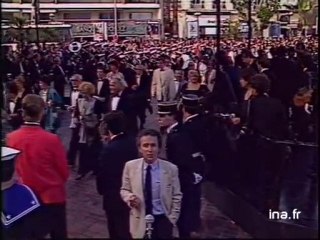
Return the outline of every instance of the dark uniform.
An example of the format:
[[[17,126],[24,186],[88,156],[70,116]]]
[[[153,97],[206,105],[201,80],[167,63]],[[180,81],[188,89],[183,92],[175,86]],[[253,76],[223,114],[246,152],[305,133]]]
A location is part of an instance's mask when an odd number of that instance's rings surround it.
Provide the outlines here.
[[[25,185],[16,183],[14,179],[15,158],[19,153],[19,151],[11,148],[2,147],[2,166],[1,170],[2,196],[2,226],[4,239],[23,239],[40,238],[44,237],[46,233],[39,228],[39,224],[45,219],[40,220],[43,214],[40,214],[40,204],[37,198],[31,189]]]
[[[187,117],[181,127],[181,134],[185,135],[185,137],[190,139],[191,142],[188,148],[189,154],[189,158],[192,164],[191,168],[193,175],[193,186],[191,200],[192,211],[191,218],[193,222],[189,232],[199,232],[201,225],[200,210],[201,212],[201,186],[202,180],[205,174],[205,156],[208,151],[209,146],[206,140],[207,131],[206,131],[203,117],[200,113],[200,103],[199,98],[195,95],[188,94],[182,97],[182,105],[185,113],[189,113],[189,117]],[[188,147],[184,146],[184,150]]]
[[[186,238],[190,237],[190,233],[194,224],[193,211],[192,212],[193,207],[194,181],[194,164],[192,156],[192,148],[193,150],[192,142],[190,136],[185,133],[181,131],[181,124],[177,120],[178,116],[177,107],[177,103],[162,102],[158,104],[158,114],[161,116],[159,117],[168,115],[175,118],[175,123],[170,126],[166,126],[162,135],[167,137],[165,142],[166,146],[165,150],[166,152],[166,159],[174,164],[178,166],[179,172],[179,178],[181,189],[183,196],[181,206],[181,211],[179,219],[177,223],[179,234],[181,238]]]

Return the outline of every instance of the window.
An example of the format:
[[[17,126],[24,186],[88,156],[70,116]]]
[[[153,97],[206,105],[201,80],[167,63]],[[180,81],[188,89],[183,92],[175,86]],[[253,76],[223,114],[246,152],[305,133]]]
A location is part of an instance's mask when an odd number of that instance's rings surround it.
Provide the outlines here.
[[[226,1],[222,1],[221,3],[221,7],[222,9],[226,9]]]
[[[212,3],[212,9],[216,9],[217,5],[216,7],[216,0],[213,0]]]
[[[201,2],[201,8],[205,8],[205,1],[203,0]]]
[[[154,14],[147,12],[144,12],[140,13],[130,13],[129,15],[129,19],[138,20],[148,20],[152,19],[152,15]]]
[[[63,15],[65,20],[66,19],[91,19],[91,13],[89,12],[90,13],[86,12],[76,12],[72,13],[64,13]]]
[[[104,12],[99,14],[99,19],[114,19],[114,12],[113,11],[111,12]]]

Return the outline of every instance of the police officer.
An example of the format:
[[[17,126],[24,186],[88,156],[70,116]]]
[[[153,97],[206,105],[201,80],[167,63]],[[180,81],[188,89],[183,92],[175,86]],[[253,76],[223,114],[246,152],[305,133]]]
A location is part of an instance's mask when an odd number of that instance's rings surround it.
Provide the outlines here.
[[[21,152],[15,149],[6,147],[2,147],[2,154],[1,159],[2,163],[1,172],[1,176],[2,206],[2,221],[3,235],[4,239],[27,239],[44,237],[45,233],[44,232],[40,233],[38,226],[40,222],[40,204],[36,196],[30,188],[22,184],[17,183],[15,172],[15,158]]]
[[[191,94],[186,95],[182,96],[182,104],[181,109],[183,117],[183,122],[181,128],[182,133],[190,138],[192,143],[190,148],[191,152],[191,157],[192,167],[194,179],[193,183],[194,183],[192,198],[192,215],[193,223],[190,229],[194,236],[197,236],[196,232],[199,232],[201,225],[200,213],[201,207],[201,183],[204,176],[206,156],[210,147],[207,141],[207,131],[205,127],[205,123],[203,115],[201,112],[201,106],[199,97],[195,95]]]
[[[180,184],[183,195],[181,206],[181,211],[179,219],[177,223],[180,238],[190,238],[193,225],[195,224],[193,216],[193,196],[195,188],[194,181],[195,183],[194,171],[194,167],[192,155],[193,148],[190,136],[185,132],[181,131],[181,115],[177,107],[177,102],[162,102],[158,104],[159,125],[162,131],[162,136],[164,136],[166,159],[178,166]]]

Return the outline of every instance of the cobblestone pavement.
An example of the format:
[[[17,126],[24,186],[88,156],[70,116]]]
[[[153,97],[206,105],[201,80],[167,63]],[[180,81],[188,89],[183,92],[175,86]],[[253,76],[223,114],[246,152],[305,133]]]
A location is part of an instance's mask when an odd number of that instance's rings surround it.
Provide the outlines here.
[[[69,238],[108,238],[107,220],[102,209],[102,197],[97,194],[94,176],[88,176],[80,181],[75,181],[75,173],[73,169],[67,185],[68,198],[67,207],[68,233]],[[203,198],[202,201],[202,210],[201,214],[203,222],[203,230],[201,234],[201,238],[251,238],[251,236],[245,232],[236,224],[230,219],[219,211],[216,207]],[[70,136],[70,131],[68,128],[69,118],[67,113],[62,113],[62,126],[58,132],[67,148]],[[151,127],[155,126],[155,120],[154,116],[149,116],[147,122],[146,127]]]

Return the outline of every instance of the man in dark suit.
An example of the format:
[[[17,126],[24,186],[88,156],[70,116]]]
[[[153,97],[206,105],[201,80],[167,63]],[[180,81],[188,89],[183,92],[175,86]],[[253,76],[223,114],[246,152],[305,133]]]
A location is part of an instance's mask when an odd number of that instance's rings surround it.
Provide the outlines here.
[[[54,63],[52,67],[51,72],[53,74],[54,80],[53,78],[54,83],[54,87],[55,89],[61,97],[64,97],[64,85],[66,80],[65,79],[65,73],[61,65],[61,61],[58,57],[54,59]]]
[[[100,115],[106,113],[106,103],[108,100],[110,96],[109,81],[106,76],[106,73],[104,69],[102,68],[98,68],[97,71],[97,81],[95,84],[96,89],[96,93],[94,97],[95,98],[98,100],[97,105],[97,113],[99,116],[99,118],[102,116]]]
[[[145,67],[141,65],[137,65],[135,68],[135,82],[133,86],[131,87],[135,92],[137,96],[139,104],[137,104],[138,108],[137,110],[138,112],[138,116],[140,120],[140,129],[142,129],[145,123],[146,117],[145,111],[149,104],[148,99],[150,99],[151,87],[152,80],[150,76],[145,72],[144,68]]]
[[[274,81],[273,81],[269,92],[270,96],[280,99],[287,109],[291,105],[292,99],[295,94],[302,84],[303,80],[301,79],[302,73],[302,69],[298,67],[298,65],[290,60],[286,58],[286,47],[279,47],[274,53],[271,63],[270,70],[274,73],[275,77]]]
[[[109,99],[107,112],[114,111],[114,110],[121,111],[123,112],[126,118],[127,122],[127,126],[128,134],[136,134],[138,130],[137,123],[137,104],[136,106],[137,101],[134,91],[127,87],[127,84],[124,79],[116,77],[113,77],[110,81],[110,92],[111,96]]]
[[[109,141],[103,148],[98,160],[99,164],[99,169],[97,173],[97,189],[99,194],[103,195],[103,205],[108,221],[109,234],[111,239],[129,239],[131,238],[129,230],[129,207],[121,200],[120,191],[122,177],[122,173],[125,163],[138,157],[138,152],[134,137],[130,136],[125,133],[125,117],[122,112],[112,111],[106,115],[100,128],[104,135],[108,135]]]

